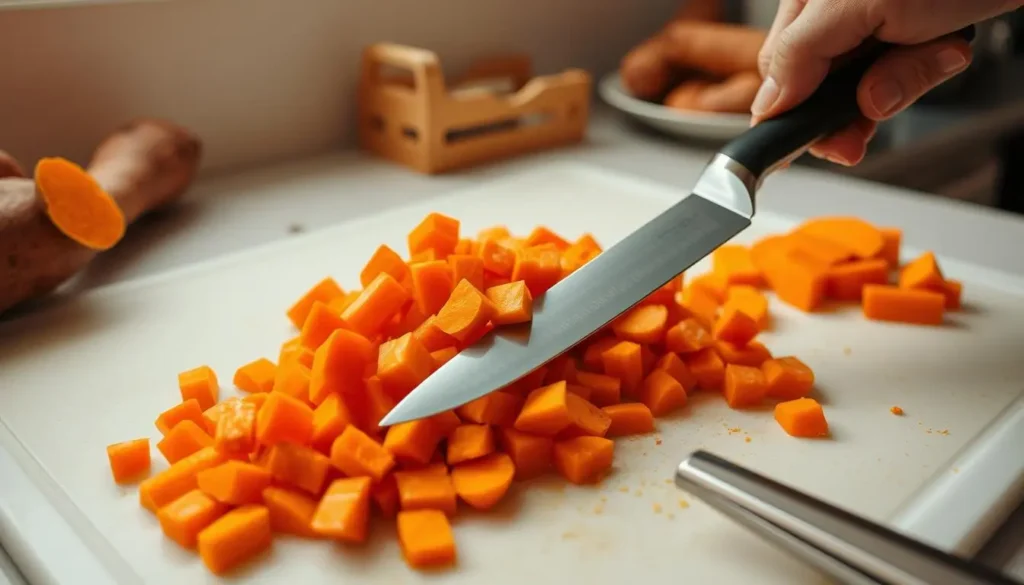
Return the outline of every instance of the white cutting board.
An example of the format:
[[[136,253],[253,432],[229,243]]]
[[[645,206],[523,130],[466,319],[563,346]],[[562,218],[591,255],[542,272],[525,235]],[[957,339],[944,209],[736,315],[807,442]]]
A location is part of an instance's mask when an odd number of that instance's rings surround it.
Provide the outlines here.
[[[810,317],[773,302],[776,330],[763,337],[776,355],[796,354],[813,367],[834,437],[829,440],[797,440],[784,435],[766,410],[747,412],[729,410],[718,396],[696,394],[684,413],[660,421],[658,434],[618,442],[614,473],[599,487],[577,489],[554,477],[518,486],[498,510],[486,515],[461,511],[454,525],[460,558],[457,571],[426,577],[405,568],[391,526],[375,524],[371,543],[357,552],[330,544],[276,540],[272,552],[237,579],[245,583],[416,583],[430,581],[471,585],[660,582],[779,585],[820,582],[816,574],[675,489],[670,482],[675,465],[691,450],[705,448],[877,520],[887,518],[1019,393],[1024,371],[1019,342],[1024,326],[1024,284],[1017,279],[946,261],[947,274],[964,279],[967,310],[940,329],[866,322],[855,308]],[[403,250],[405,234],[429,211],[438,210],[460,218],[467,234],[499,222],[522,234],[543,223],[571,238],[592,231],[606,247],[623,237],[685,194],[587,167],[558,166],[527,172],[442,198],[161,275],[101,289],[51,311],[0,328],[0,419],[8,428],[1,439],[117,582],[178,585],[217,582],[194,557],[164,539],[154,518],[138,506],[135,490],[114,487],[103,450],[107,444],[146,435],[157,438],[153,418],[177,400],[176,373],[199,364],[211,364],[226,383],[238,365],[260,356],[276,357],[279,344],[293,334],[283,312],[306,288],[329,273],[350,288],[367,257],[382,241]],[[737,241],[748,241],[791,226],[793,220],[763,213]],[[889,413],[894,404],[906,410],[903,418]]]

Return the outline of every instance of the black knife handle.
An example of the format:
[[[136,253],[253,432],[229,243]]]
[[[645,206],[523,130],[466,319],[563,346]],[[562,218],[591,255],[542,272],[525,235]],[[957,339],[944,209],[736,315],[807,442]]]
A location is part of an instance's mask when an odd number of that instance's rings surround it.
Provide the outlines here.
[[[874,62],[896,45],[876,42],[865,46],[846,63],[833,70],[810,97],[792,109],[757,124],[724,146],[720,152],[742,165],[759,179],[779,164],[793,158],[819,139],[844,128],[857,120],[861,114],[857,99],[857,90],[860,80]],[[971,42],[976,34],[974,24],[953,33]]]

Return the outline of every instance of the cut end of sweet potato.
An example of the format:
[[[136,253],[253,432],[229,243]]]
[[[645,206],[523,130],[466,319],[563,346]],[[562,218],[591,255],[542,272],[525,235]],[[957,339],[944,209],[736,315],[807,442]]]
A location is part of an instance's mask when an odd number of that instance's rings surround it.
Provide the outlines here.
[[[121,241],[126,229],[126,220],[116,201],[108,195],[90,174],[75,163],[62,158],[42,158],[35,168],[35,180],[38,191],[46,206],[47,213],[54,225],[68,237],[86,247],[96,250],[108,250]]]

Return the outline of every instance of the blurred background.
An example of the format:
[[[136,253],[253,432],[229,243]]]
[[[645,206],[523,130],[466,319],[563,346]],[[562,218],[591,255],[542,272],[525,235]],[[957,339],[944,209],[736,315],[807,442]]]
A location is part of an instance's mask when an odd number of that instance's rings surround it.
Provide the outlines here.
[[[629,49],[656,32],[680,7],[682,0],[583,0],[498,2],[393,0],[385,3],[324,0],[185,0],[98,2],[92,0],[0,0],[0,54],[17,55],[4,63],[4,91],[0,92],[0,146],[30,166],[41,156],[58,155],[82,161],[109,130],[135,115],[164,116],[196,131],[204,139],[203,173],[213,174],[314,155],[355,145],[354,106],[360,51],[365,44],[385,40],[431,48],[453,71],[490,52],[522,51],[533,57],[536,72],[552,72],[571,66],[589,69],[597,78],[614,69]],[[856,168],[829,170],[1024,213],[1024,13],[1018,12],[979,26],[975,62],[968,71],[883,127],[866,160]],[[777,7],[776,0],[724,0],[728,19],[767,28]],[[800,164],[819,164],[806,157]]]

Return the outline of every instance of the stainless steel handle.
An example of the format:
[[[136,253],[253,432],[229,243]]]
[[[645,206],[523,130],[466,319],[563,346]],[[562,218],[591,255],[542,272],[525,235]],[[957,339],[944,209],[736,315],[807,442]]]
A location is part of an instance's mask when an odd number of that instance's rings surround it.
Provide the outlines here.
[[[852,585],[1021,585],[1001,574],[982,566],[945,553],[772,480],[707,452],[697,450],[680,464],[676,473],[676,485],[702,500],[719,511],[840,581]]]

